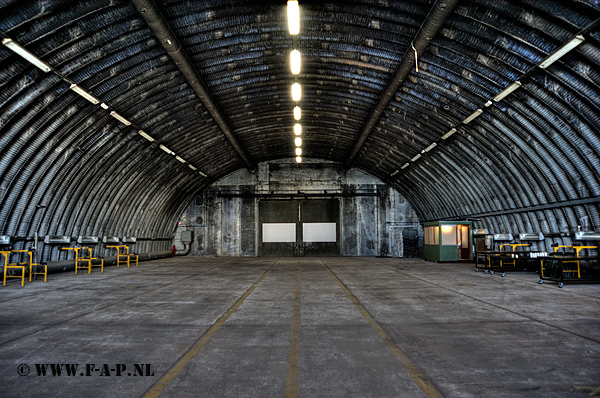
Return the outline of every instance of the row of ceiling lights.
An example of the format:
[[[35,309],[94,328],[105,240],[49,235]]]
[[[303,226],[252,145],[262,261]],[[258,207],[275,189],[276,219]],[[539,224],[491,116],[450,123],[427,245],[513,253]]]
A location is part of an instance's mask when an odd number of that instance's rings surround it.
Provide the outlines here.
[[[10,38],[5,38],[1,41],[3,45],[46,73],[53,71],[53,68]],[[539,68],[545,69],[580,44],[585,40],[582,35],[578,35],[553,53],[538,65]],[[299,6],[297,0],[287,2],[288,25],[290,35],[299,35]],[[56,71],[58,75],[70,83],[70,89],[94,105],[100,104],[103,109],[108,110],[109,108],[105,103],[101,103],[98,99]],[[493,102],[498,102],[516,90],[523,84],[519,81],[515,81],[491,100],[486,102],[485,107],[489,107]],[[296,123],[294,127],[296,151],[296,160],[299,164],[302,160],[302,138],[298,136],[302,134],[302,124]],[[301,68],[301,53],[295,48],[290,54],[291,71],[293,75],[299,75]],[[158,147],[182,163],[188,163],[189,168],[197,172],[204,177],[208,176],[181,157],[176,154],[164,145],[160,144]],[[301,85],[296,81],[292,86],[292,99],[297,103],[301,98]],[[483,109],[479,108],[461,122],[460,124],[468,124],[483,113]],[[115,111],[110,111],[110,115],[128,127],[133,124]],[[411,159],[411,163],[417,161],[422,155],[436,147],[438,143],[434,142]],[[297,104],[293,110],[294,119],[298,122],[301,118],[301,109]],[[452,128],[442,136],[440,140],[446,140],[456,132],[457,128]],[[137,133],[149,141],[154,142],[154,138],[140,129]],[[406,168],[411,164],[407,162],[400,169]],[[399,173],[399,169],[391,174],[392,177]]]
[[[536,67],[543,69],[545,69],[563,56],[575,48],[585,40],[584,35],[578,34],[565,44],[549,56]],[[494,102],[500,101],[513,92],[522,86],[521,80],[517,80],[511,84],[493,98],[485,103],[484,107],[489,107]],[[466,118],[459,124],[468,124],[484,112],[483,108],[479,108]],[[430,151],[438,145],[435,141],[433,143],[424,149],[410,160],[412,163],[416,161],[425,153]],[[447,139],[457,131],[457,128],[452,128],[441,137],[442,141]],[[399,169],[404,170],[411,164],[407,162]],[[399,173],[400,170],[395,170],[390,176],[392,177]]]
[[[94,105],[98,105],[105,110],[109,110],[109,106],[102,102],[91,94],[55,70],[45,62],[16,42],[9,38],[4,38],[1,43],[6,47],[46,73],[54,71],[58,75],[65,81],[70,83],[70,89]],[[159,144],[160,149],[173,156],[178,161],[185,164],[187,163],[189,168],[204,177],[208,176],[183,158],[177,155],[163,144]],[[115,111],[109,111],[111,116],[126,126],[133,126],[131,122]],[[138,128],[138,134],[150,142],[156,141],[154,138],[142,130]]]
[[[290,35],[295,36],[299,34],[299,6],[298,1],[287,1],[288,28]],[[301,85],[296,81],[292,86],[291,90],[292,98],[296,103],[296,105],[293,110],[294,120],[299,121],[301,118],[301,109],[297,104],[301,98]],[[302,139],[300,136],[302,133],[302,127],[300,123],[295,123],[294,128],[295,140],[295,145],[296,163],[302,163]],[[290,54],[291,73],[294,75],[299,75],[301,68],[301,55],[298,49],[293,49]]]

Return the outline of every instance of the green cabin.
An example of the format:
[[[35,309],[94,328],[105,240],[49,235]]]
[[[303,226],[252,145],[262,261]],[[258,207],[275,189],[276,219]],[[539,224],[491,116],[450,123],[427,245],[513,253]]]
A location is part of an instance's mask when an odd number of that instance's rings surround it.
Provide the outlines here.
[[[424,256],[427,261],[444,262],[471,261],[472,251],[472,222],[466,221],[438,221],[424,223]]]

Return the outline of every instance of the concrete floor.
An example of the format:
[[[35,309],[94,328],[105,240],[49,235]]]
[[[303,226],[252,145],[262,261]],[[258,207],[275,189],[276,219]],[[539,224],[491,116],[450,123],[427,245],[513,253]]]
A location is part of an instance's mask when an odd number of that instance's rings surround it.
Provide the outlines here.
[[[416,259],[354,258],[174,258],[141,263],[138,268],[108,267],[104,273],[50,275],[48,282],[10,283],[0,290],[0,396],[123,397],[143,396],[246,397],[572,397],[600,396],[600,284],[572,285],[559,289],[555,283],[539,284],[535,273],[507,273],[506,277],[474,272],[472,264],[435,264]],[[53,376],[49,366],[46,376],[38,376],[37,364],[79,364],[74,375]]]

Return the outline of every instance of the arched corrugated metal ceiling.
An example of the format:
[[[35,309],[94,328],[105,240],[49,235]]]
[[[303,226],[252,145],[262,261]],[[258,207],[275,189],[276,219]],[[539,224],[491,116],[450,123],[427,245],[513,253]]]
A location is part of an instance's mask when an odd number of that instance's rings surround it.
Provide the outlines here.
[[[297,79],[303,86],[302,119],[305,156],[336,161],[365,171],[388,182],[406,196],[423,220],[476,214],[494,232],[517,231],[569,232],[585,218],[592,228],[599,228],[600,166],[600,30],[600,3],[594,0],[475,0],[471,1],[379,0],[331,2],[301,1],[301,32],[295,40],[288,34],[285,1],[162,0],[155,5],[180,47],[157,33],[141,1],[107,1],[41,0],[0,2],[0,29],[3,35],[24,46],[54,69],[50,72],[41,71],[2,45],[0,49],[0,225],[3,235],[31,235],[39,227],[42,234],[163,236],[173,232],[174,222],[195,193],[211,182],[236,170],[262,161],[294,156],[291,84]],[[580,33],[586,40],[546,69],[537,67],[542,60]],[[302,73],[296,78],[290,74],[288,56],[294,46],[303,53]],[[68,88],[75,82],[107,106],[93,105]],[[522,87],[500,101],[485,104],[517,80]],[[421,41],[418,31],[433,19],[437,32]],[[188,60],[199,81],[190,80],[182,71],[181,56]],[[134,124],[128,127],[109,115],[113,110]],[[403,67],[402,60],[410,67],[394,87],[394,77]],[[482,115],[466,125],[462,121],[479,108]],[[159,148],[161,143],[188,163],[183,163]],[[141,129],[157,140],[152,143],[137,133]],[[414,68],[412,44],[417,49],[418,73]],[[440,138],[453,127],[458,131],[445,141]],[[431,16],[446,9],[446,15],[436,20]],[[427,152],[422,151],[435,141],[439,145]],[[37,203],[47,206],[36,212]]]

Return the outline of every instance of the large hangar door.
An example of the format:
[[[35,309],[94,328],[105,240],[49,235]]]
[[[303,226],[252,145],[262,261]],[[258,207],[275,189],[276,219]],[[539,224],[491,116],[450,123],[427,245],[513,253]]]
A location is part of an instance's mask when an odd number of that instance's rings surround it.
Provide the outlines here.
[[[327,200],[306,200],[300,202],[300,219],[302,226],[302,241],[303,249],[302,251],[304,256],[339,256],[340,252],[339,209],[339,201],[335,199]]]
[[[285,257],[300,256],[338,256],[340,252],[339,209],[339,202],[336,198],[328,200],[264,200],[259,202],[259,256],[281,256]]]
[[[298,207],[300,202],[296,201],[274,200],[264,200],[259,202],[259,256],[288,257],[298,256],[298,243],[299,235],[298,230],[299,212]]]

